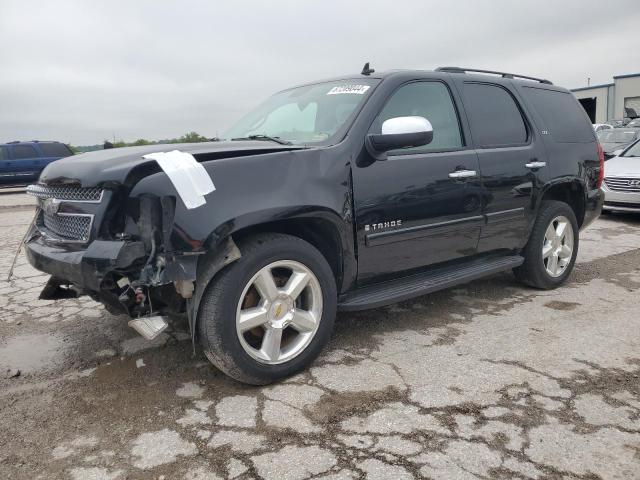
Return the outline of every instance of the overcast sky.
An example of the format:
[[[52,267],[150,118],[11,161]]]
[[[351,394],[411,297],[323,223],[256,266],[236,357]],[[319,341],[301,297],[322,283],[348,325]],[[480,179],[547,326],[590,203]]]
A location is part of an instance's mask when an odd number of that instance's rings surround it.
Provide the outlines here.
[[[640,60],[636,44],[640,15],[640,0],[537,0],[458,0],[446,1],[410,0],[234,1],[91,0],[0,0],[0,141],[40,139],[58,140],[77,145],[95,144],[113,136],[127,141],[173,137],[194,130],[208,137],[221,133],[244,113],[273,92],[295,84],[336,75],[358,73],[367,60],[378,70],[402,68],[432,69],[446,64],[510,71],[544,77],[569,88],[585,86],[589,76],[592,84],[610,82],[613,75],[639,72]]]

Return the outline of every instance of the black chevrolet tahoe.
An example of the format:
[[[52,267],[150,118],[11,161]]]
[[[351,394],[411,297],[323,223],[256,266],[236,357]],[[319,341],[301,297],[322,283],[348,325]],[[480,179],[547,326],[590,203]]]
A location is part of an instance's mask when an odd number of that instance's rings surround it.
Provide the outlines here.
[[[602,204],[603,154],[586,114],[572,94],[546,80],[506,73],[448,67],[430,71],[393,71],[377,74],[367,66],[362,73],[281,90],[243,118],[219,140],[198,144],[154,145],[98,151],[70,157],[50,164],[28,191],[38,199],[39,209],[25,240],[29,263],[51,276],[41,298],[91,295],[111,312],[129,314],[132,326],[149,339],[165,328],[167,316],[182,316],[212,363],[234,379],[251,384],[267,384],[302,370],[317,356],[330,337],[337,310],[350,311],[375,308],[507,270],[526,285],[547,290],[562,285],[572,272],[579,246],[579,232],[600,215]]]

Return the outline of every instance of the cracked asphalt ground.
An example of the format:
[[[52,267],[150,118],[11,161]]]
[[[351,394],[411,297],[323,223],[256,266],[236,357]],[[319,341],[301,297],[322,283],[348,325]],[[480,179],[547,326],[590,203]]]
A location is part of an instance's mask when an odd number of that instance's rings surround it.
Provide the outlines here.
[[[21,256],[12,282],[0,281],[0,371],[20,369],[20,376],[0,379],[0,479],[173,479],[266,478],[473,479],[477,478],[640,479],[640,317],[638,313],[640,285],[640,216],[618,215],[601,218],[583,234],[578,265],[569,285],[554,291],[537,291],[519,286],[509,273],[385,308],[339,316],[334,337],[323,355],[304,373],[274,386],[258,388],[236,384],[208,364],[199,350],[194,356],[184,323],[174,323],[170,333],[149,344],[127,327],[125,318],[109,315],[97,304],[84,298],[51,302],[36,299],[47,278],[30,268]],[[0,209],[0,271],[5,277],[13,254],[32,215],[30,207]]]

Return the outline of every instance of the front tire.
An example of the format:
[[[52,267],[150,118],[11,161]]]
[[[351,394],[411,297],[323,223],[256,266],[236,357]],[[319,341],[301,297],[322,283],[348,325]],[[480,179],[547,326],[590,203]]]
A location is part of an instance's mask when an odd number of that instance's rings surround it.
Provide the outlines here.
[[[564,202],[556,201],[543,201],[528,242],[522,253],[525,259],[523,265],[513,270],[517,279],[527,285],[542,289],[553,289],[565,283],[574,267],[579,245],[579,229],[575,215],[571,207]]]
[[[238,244],[242,257],[219,273],[208,286],[203,296],[197,319],[200,340],[207,358],[224,373],[241,382],[257,385],[268,384],[299,372],[315,359],[330,338],[336,313],[337,296],[334,275],[325,258],[315,247],[300,238],[281,234],[260,234],[246,239]]]

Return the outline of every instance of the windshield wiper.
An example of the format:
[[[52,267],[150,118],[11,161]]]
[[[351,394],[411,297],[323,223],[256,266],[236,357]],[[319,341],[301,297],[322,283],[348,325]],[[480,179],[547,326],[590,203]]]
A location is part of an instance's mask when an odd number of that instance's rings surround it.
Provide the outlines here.
[[[283,145],[292,145],[292,142],[284,140],[278,137],[274,137],[266,135],[260,134],[250,135],[246,137],[231,138],[232,141],[249,140],[265,140],[274,142]]]

